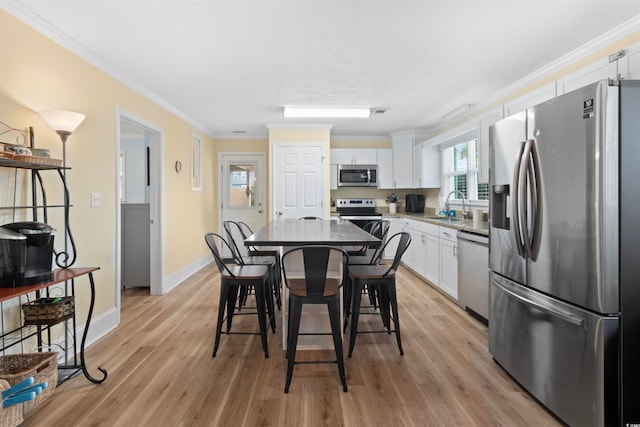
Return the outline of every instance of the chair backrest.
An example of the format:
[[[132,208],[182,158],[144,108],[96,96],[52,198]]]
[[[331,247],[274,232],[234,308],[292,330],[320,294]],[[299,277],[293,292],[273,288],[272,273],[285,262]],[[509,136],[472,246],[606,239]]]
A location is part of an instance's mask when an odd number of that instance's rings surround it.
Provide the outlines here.
[[[242,221],[237,221],[243,240],[247,239],[250,236],[254,234],[254,233],[250,226],[244,222]],[[251,251],[257,251],[256,247],[249,246],[251,247],[246,247],[248,248],[248,252]]]
[[[239,262],[242,263],[242,257],[248,255],[248,251],[243,242],[249,236],[245,236],[241,225],[237,222],[228,220],[230,221],[224,221],[223,225],[228,241],[228,243],[232,251],[234,258],[238,259]]]
[[[398,240],[398,243],[395,255],[392,263],[389,268],[384,274],[384,276],[388,275],[392,270],[396,271],[398,267],[402,257],[408,248],[411,242],[411,237],[409,233],[405,232],[399,232],[390,237],[382,248],[380,253],[384,253],[385,248],[394,240]]]
[[[284,253],[282,257],[283,275],[284,283],[291,290],[290,281],[303,279],[305,282],[307,296],[329,296],[325,294],[325,287],[328,278],[339,280],[339,286],[335,288],[336,292],[344,283],[347,275],[348,256],[347,252],[342,249],[335,247],[323,245],[310,245],[291,249]]]
[[[307,216],[298,218],[300,220],[321,220],[323,219],[318,217],[312,216]]]
[[[368,249],[366,254],[371,255],[371,259],[370,264],[377,264],[383,256],[385,243],[390,226],[390,221],[386,220],[381,220],[377,221],[372,221],[366,224],[363,229],[381,240],[381,245],[374,249]]]
[[[213,255],[217,265],[219,272],[222,274],[226,272],[229,275],[235,277],[235,276],[230,270],[222,257],[220,249],[226,245],[226,246],[232,254],[233,252],[231,248],[225,239],[221,236],[215,233],[207,233],[205,236],[205,240],[211,251]],[[219,244],[221,248],[218,247],[218,243]]]

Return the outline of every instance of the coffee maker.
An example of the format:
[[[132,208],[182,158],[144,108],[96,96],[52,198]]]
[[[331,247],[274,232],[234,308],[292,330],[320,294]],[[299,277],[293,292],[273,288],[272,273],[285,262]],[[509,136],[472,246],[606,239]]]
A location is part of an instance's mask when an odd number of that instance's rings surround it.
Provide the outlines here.
[[[405,211],[408,213],[424,213],[425,200],[423,195],[417,194],[407,194],[405,197]]]
[[[12,287],[32,285],[46,282],[53,279],[52,267],[54,238],[53,234],[55,230],[47,224],[27,221],[7,224],[0,227],[0,287]]]

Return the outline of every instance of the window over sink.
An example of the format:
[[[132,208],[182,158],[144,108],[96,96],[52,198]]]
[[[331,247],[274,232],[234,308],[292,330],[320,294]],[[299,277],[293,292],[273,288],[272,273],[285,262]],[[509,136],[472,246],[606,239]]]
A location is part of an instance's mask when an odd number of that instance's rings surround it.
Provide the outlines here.
[[[456,140],[449,145],[445,144],[442,150],[442,165],[443,177],[442,192],[445,194],[455,190],[462,192],[469,201],[481,205],[488,204],[489,192],[489,187],[488,183],[478,184],[479,163],[478,154],[478,139],[472,135],[467,135],[467,137],[462,139],[456,138]],[[459,194],[454,194],[450,200],[461,200]]]

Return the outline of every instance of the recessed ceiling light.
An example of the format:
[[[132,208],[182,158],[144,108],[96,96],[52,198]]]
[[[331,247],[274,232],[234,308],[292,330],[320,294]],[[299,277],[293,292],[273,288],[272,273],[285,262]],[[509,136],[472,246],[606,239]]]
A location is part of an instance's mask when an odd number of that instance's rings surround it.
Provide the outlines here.
[[[372,109],[368,108],[358,107],[354,108],[350,107],[340,107],[336,108],[332,107],[283,107],[283,116],[287,118],[367,118],[371,116]]]

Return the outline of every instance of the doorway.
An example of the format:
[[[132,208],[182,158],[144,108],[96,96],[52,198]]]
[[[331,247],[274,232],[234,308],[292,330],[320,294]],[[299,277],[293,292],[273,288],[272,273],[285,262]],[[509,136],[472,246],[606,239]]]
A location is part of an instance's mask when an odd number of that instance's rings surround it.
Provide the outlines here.
[[[164,247],[162,235],[163,175],[161,166],[163,155],[163,134],[161,129],[125,111],[118,110],[117,125],[117,150],[118,156],[117,167],[116,224],[116,254],[117,266],[116,271],[117,299],[116,304],[119,313],[121,289],[135,287],[148,290],[151,295],[160,295],[164,294],[163,273]]]
[[[219,193],[221,197],[221,209],[219,230],[223,231],[223,223],[228,220],[243,221],[255,231],[265,225],[266,212],[264,204],[266,199],[265,157],[264,153],[236,153],[226,152],[219,154],[219,162],[221,170]],[[231,254],[223,254],[224,257]]]

